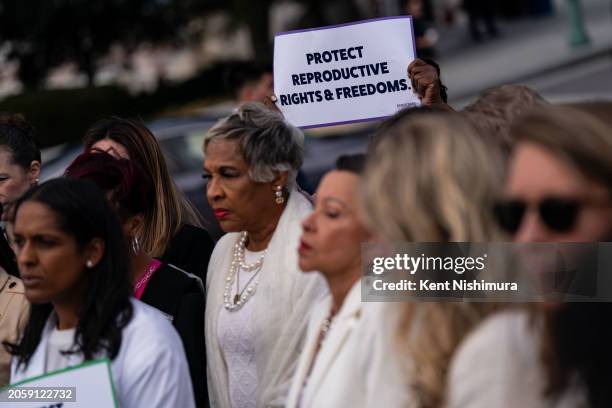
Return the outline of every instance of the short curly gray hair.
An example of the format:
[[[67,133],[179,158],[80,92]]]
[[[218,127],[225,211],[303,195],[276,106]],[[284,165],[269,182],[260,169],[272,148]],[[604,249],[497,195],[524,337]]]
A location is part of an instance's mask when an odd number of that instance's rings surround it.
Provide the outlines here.
[[[214,141],[227,140],[233,140],[238,141],[245,161],[249,167],[249,175],[252,180],[258,182],[272,182],[279,172],[288,171],[288,177],[285,187],[289,188],[294,185],[298,170],[302,166],[304,155],[304,136],[302,131],[285,121],[282,115],[268,108],[260,103],[250,102],[244,104],[233,114],[219,122],[209,130],[204,139],[203,148],[204,152],[209,144]]]

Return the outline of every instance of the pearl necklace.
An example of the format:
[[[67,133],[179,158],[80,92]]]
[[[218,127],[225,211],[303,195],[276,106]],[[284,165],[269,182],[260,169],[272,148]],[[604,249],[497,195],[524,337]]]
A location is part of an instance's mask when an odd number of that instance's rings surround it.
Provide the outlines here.
[[[247,238],[247,232],[242,232],[239,240],[234,246],[233,256],[229,272],[226,278],[226,283],[224,293],[224,305],[227,310],[232,311],[236,311],[242,307],[254,294],[259,282],[256,278],[261,269],[265,255],[267,250],[262,253],[257,261],[250,263],[245,263],[245,250]],[[244,289],[240,292],[239,283],[239,274],[241,269],[250,272],[256,271],[247,283]],[[234,280],[236,280],[237,285],[236,293],[231,300],[230,295]]]

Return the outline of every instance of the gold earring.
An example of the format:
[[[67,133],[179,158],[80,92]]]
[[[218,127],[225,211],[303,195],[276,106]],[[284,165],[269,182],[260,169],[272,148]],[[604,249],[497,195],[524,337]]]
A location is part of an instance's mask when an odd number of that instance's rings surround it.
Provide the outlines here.
[[[276,195],[275,201],[277,205],[283,204],[285,200],[283,196],[282,189],[283,188],[279,185],[275,187],[275,197]]]

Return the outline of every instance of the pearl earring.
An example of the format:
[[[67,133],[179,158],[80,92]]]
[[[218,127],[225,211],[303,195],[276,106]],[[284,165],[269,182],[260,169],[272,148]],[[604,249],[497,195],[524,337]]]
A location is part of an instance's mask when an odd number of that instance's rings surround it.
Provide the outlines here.
[[[86,263],[86,267],[90,269],[93,268],[94,265],[92,260],[87,260]]]
[[[285,200],[283,196],[282,189],[283,188],[279,185],[275,187],[275,196],[276,196],[275,200],[276,204],[283,204]]]

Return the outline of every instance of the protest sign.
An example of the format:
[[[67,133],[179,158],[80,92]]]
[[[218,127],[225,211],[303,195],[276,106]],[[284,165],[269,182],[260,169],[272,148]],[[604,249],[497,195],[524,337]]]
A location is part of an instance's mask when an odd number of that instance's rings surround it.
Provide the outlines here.
[[[402,108],[420,105],[419,98],[413,91],[407,75],[407,67],[416,57],[412,18],[408,16],[375,19],[334,26],[280,33],[275,36],[274,51],[274,83],[277,105],[290,123],[305,128],[379,119],[392,115]]]
[[[15,403],[7,406],[18,406],[22,408],[88,408],[92,407],[105,408],[115,408],[119,406],[116,399],[112,379],[110,360],[106,359],[95,360],[49,373],[13,384],[0,390],[0,405]]]

